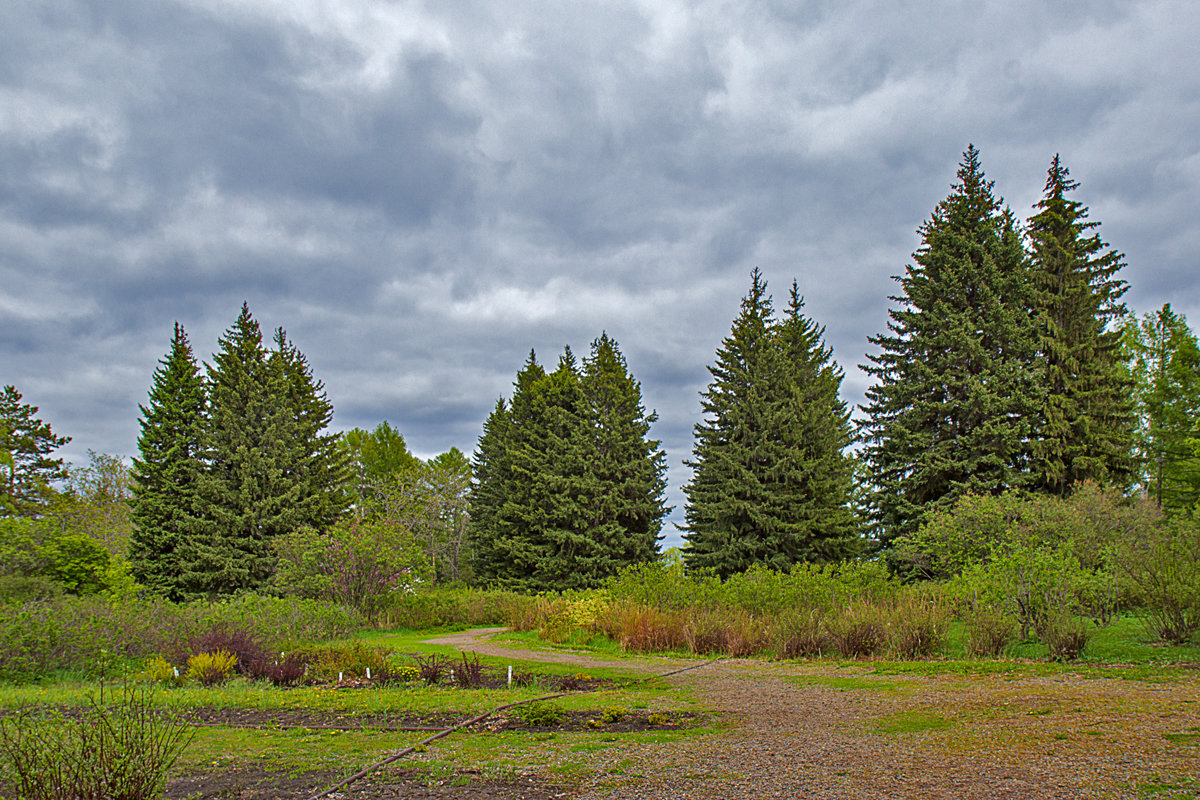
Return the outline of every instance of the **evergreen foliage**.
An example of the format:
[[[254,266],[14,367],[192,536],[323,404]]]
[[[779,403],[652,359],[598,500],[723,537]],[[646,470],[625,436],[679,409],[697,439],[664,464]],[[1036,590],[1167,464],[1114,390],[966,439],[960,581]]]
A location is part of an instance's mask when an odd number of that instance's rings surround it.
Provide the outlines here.
[[[978,150],[969,146],[957,173],[958,181],[919,231],[923,241],[899,282],[902,289],[886,333],[869,338],[880,349],[865,369],[877,381],[867,392],[861,434],[865,445],[863,453],[874,483],[873,508],[884,544],[901,535],[914,532],[931,511],[950,507],[965,494],[991,494],[1029,486],[1035,416],[1045,403],[1036,361],[1038,340],[1032,312],[1033,298],[1022,243],[1011,213],[1003,209],[980,165]]]
[[[230,594],[263,588],[275,570],[276,556],[270,544],[277,536],[306,527],[324,529],[335,522],[348,505],[346,458],[338,449],[336,436],[324,433],[333,410],[305,358],[278,328],[272,351],[265,350],[260,329],[245,303],[238,318],[219,340],[219,349],[202,380],[183,328],[177,324],[171,350],[155,374],[148,408],[144,406],[139,459],[135,460],[135,531],[130,554],[135,575],[150,588],[173,599]]]
[[[191,550],[204,531],[199,494],[204,468],[202,459],[206,406],[204,383],[183,326],[176,322],[169,352],[155,371],[147,405],[141,407],[140,434],[138,442],[139,457],[133,460],[133,525],[128,556],[133,577],[152,591],[178,602],[189,594],[183,579],[184,565],[192,559]]]
[[[851,441],[848,410],[838,396],[843,372],[831,361],[832,351],[823,344],[823,329],[802,314],[803,302],[794,283],[784,319],[776,322],[765,282],[756,268],[750,289],[710,371],[714,379],[701,397],[705,419],[696,425],[691,480],[684,490],[688,498],[685,558],[689,568],[703,568],[725,577],[758,564],[785,571],[800,562],[837,560],[854,552],[856,531],[851,506],[853,464],[844,451]]]
[[[1131,386],[1122,358],[1120,329],[1109,324],[1126,313],[1119,299],[1128,287],[1115,276],[1122,265],[1122,255],[1109,249],[1094,231],[1099,223],[1087,221],[1088,208],[1066,196],[1078,186],[1056,154],[1049,169],[1043,197],[1028,224],[1032,283],[1036,310],[1044,396],[1032,462],[1038,489],[1062,497],[1081,481],[1092,480],[1124,487],[1130,483],[1133,422]]]
[[[51,483],[68,477],[63,460],[49,457],[52,452],[70,441],[70,437],[61,437],[54,434],[50,425],[37,417],[38,407],[22,402],[23,396],[13,385],[6,385],[0,393],[0,516],[35,516],[54,493]]]
[[[1167,303],[1157,312],[1145,315],[1140,323],[1135,319],[1126,320],[1125,349],[1135,384],[1135,396],[1138,418],[1137,452],[1139,457],[1140,483],[1145,493],[1167,512],[1176,513],[1194,508],[1200,500],[1200,455],[1195,450],[1200,438],[1200,347],[1184,316],[1175,313]]]
[[[664,506],[666,458],[660,441],[649,438],[650,427],[658,419],[655,413],[647,413],[642,404],[640,383],[633,378],[617,343],[603,333],[592,344],[590,355],[584,360],[581,382],[586,417],[591,436],[593,454],[589,460],[590,480],[599,491],[593,494],[590,525],[592,538],[601,543],[598,563],[594,572],[597,577],[613,575],[626,565],[651,561],[657,557],[662,521],[670,509]]]
[[[510,403],[500,400],[485,424],[473,462],[474,484],[471,494],[469,530],[476,578],[503,586],[528,590],[580,588],[598,585],[626,565],[654,558],[661,522],[667,511],[663,503],[665,459],[657,441],[646,438],[655,415],[644,413],[639,385],[631,376],[616,344],[605,335],[596,340],[581,370],[568,347],[553,372],[547,373],[532,354],[517,376]]]

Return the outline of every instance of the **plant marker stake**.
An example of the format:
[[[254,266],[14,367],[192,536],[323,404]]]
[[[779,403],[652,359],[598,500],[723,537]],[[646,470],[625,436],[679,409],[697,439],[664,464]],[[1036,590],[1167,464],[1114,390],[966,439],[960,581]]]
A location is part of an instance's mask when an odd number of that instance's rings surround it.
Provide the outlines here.
[[[507,676],[507,682],[508,688],[511,688],[512,680],[512,676],[513,670],[512,665],[508,665]]]
[[[343,679],[343,674],[340,670],[338,676],[338,682],[341,683]]]
[[[370,669],[368,666],[366,669],[366,679],[369,680],[371,679],[371,674]]]
[[[177,666],[173,666],[174,677],[178,678],[179,676],[179,671]]]
[[[454,670],[450,669],[449,673],[450,677],[450,681],[452,685],[453,684],[455,679],[454,678]]]

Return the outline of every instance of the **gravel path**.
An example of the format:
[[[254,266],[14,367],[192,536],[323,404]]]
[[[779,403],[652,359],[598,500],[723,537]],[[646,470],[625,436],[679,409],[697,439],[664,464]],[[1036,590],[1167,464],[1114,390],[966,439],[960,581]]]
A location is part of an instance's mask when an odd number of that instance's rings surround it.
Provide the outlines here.
[[[1163,682],[1083,677],[1068,673],[1046,676],[1012,674],[912,676],[876,675],[870,662],[843,667],[824,663],[789,664],[727,659],[667,680],[692,691],[720,719],[720,732],[667,743],[627,744],[592,755],[593,777],[572,795],[580,800],[723,798],[885,798],[1141,798],[1200,797],[1200,677]],[[483,653],[595,666],[643,667],[662,672],[682,662],[663,659],[609,662],[578,654],[519,651],[479,640],[483,632],[468,632],[444,642]]]

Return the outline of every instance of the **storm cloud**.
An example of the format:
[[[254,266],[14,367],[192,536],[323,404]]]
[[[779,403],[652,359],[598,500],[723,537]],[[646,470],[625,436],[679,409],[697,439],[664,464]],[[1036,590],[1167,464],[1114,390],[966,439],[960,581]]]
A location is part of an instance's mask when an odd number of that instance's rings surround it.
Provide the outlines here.
[[[794,277],[846,373],[844,397],[857,404],[868,382],[857,366],[887,321],[888,297],[917,242],[916,229],[948,192],[963,149],[974,142],[990,178],[1020,218],[1037,202],[1051,156],[1060,152],[1105,239],[1127,255],[1128,305],[1142,313],[1167,302],[1199,321],[1200,199],[1200,9],[1187,2],[946,3],[774,2],[430,3],[345,0],[18,0],[0,5],[0,383],[14,383],[71,444],[62,452],[80,462],[88,449],[128,456],[136,451],[138,409],[177,320],[187,328],[199,358],[208,359],[245,299],[264,328],[284,326],[325,382],[339,429],[391,421],[420,455],[474,447],[482,422],[532,348],[548,364],[569,344],[579,355],[602,330],[621,343],[671,460],[671,502],[678,506],[706,371],[757,266],[781,300]]]

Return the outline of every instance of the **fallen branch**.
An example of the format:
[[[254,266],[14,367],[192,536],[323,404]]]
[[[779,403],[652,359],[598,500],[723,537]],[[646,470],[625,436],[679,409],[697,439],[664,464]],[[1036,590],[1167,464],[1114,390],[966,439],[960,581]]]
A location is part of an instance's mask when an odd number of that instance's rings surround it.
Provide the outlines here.
[[[443,738],[459,730],[475,725],[495,714],[508,709],[531,703],[555,699],[583,692],[562,692],[519,701],[499,706],[456,725],[447,728],[413,745],[402,749],[382,760],[371,765],[318,793],[306,800],[320,800],[371,774],[378,769],[399,760],[433,742]],[[659,678],[663,678],[696,669],[714,663],[716,658],[704,662],[664,673],[632,681],[617,687],[610,687],[593,693],[625,689],[636,684]]]

